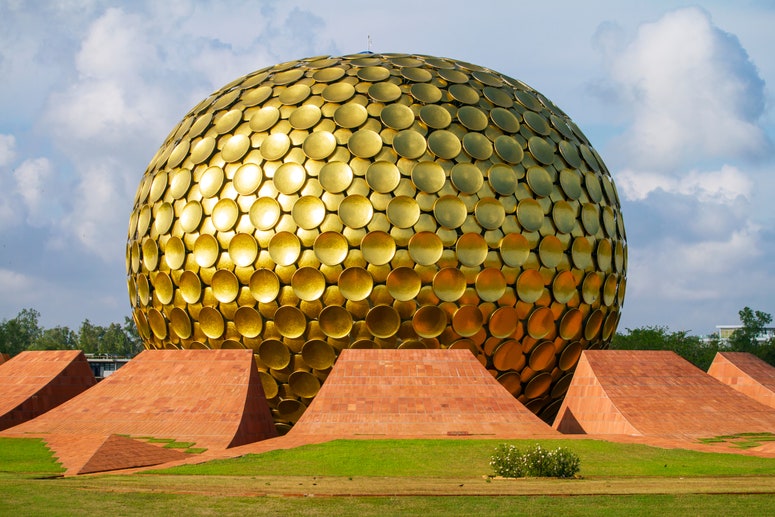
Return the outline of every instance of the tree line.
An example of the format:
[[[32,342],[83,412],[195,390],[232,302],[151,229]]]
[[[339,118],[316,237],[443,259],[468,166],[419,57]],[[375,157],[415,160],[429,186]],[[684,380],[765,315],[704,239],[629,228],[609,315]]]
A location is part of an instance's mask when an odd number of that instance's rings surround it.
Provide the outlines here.
[[[727,340],[722,340],[717,336],[706,338],[689,335],[688,331],[671,331],[665,326],[647,326],[634,329],[627,328],[625,333],[616,333],[610,346],[611,349],[631,350],[671,350],[706,372],[717,352],[733,351],[750,353],[762,359],[771,365],[775,365],[775,338],[761,339],[772,320],[772,316],[768,313],[746,307],[738,312],[742,328],[736,329]]]
[[[129,317],[125,317],[123,325],[114,322],[106,326],[96,325],[85,319],[75,331],[66,326],[58,326],[51,328],[44,328],[39,324],[40,314],[35,309],[24,308],[13,318],[3,320],[0,324],[0,352],[13,356],[25,350],[81,350],[85,353],[94,354],[132,357],[143,349],[142,341],[133,322]]]
[[[91,354],[100,354],[132,357],[143,349],[142,341],[131,318],[125,317],[123,325],[112,323],[106,327],[93,324],[87,319],[83,321],[78,330],[74,331],[65,326],[42,328],[39,323],[40,314],[36,310],[27,308],[21,310],[15,318],[0,321],[0,352],[13,356],[24,350],[46,350],[79,349]],[[760,337],[772,322],[772,315],[746,307],[738,312],[742,327],[736,330],[728,340],[721,340],[717,337],[706,338],[690,335],[688,331],[672,331],[663,326],[646,326],[615,333],[610,349],[633,350],[671,350],[703,370],[707,370],[718,351],[738,351],[752,353],[770,364],[775,366],[775,339],[761,340]]]

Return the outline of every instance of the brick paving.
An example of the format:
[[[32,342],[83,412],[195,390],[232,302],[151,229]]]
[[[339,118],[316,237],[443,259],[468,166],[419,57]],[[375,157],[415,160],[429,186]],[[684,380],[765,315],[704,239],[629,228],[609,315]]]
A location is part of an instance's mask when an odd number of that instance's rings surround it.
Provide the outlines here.
[[[775,368],[752,354],[741,352],[718,352],[708,370],[708,374],[723,383],[765,405],[775,409]]]
[[[4,362],[0,361],[0,430],[6,429],[30,420],[58,406],[83,392],[97,383],[83,352],[73,350],[62,351],[25,351]]]
[[[746,433],[775,432],[775,411],[720,382],[670,351],[587,350],[582,355],[572,381],[554,424],[555,428],[564,433],[581,433],[601,435],[640,435],[654,437],[689,439]]]

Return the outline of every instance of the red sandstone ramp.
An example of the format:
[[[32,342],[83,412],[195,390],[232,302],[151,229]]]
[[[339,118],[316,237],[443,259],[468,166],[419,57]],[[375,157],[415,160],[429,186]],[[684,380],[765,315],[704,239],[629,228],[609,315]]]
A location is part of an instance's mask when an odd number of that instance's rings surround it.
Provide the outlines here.
[[[87,434],[81,435],[56,434],[42,436],[47,445],[54,453],[57,460],[65,470],[65,476],[74,475],[96,473],[160,465],[169,462],[190,459],[191,455],[175,449],[164,448],[162,444],[154,445],[140,440],[136,440],[117,435],[108,436]]]
[[[708,371],[709,375],[736,390],[771,408],[775,408],[775,368],[752,354],[741,352],[718,352]]]
[[[112,435],[147,436],[195,442],[197,447],[220,449],[249,443],[277,435],[253,360],[252,350],[147,350],[88,391],[42,416],[8,430],[6,434],[19,435],[23,433],[61,435]]]
[[[757,402],[721,383],[671,351],[587,350],[582,354],[572,381],[554,424],[555,428],[564,433],[609,434],[622,434],[652,436],[709,437],[747,432],[775,432],[775,410]]]
[[[0,430],[6,429],[30,420],[46,412],[81,393],[97,382],[82,351],[75,350],[62,351],[25,351],[0,365]]]
[[[400,437],[427,437],[480,435],[503,437],[520,437],[555,434],[553,430],[520,403],[495,380],[468,350],[368,350],[345,349],[341,354],[319,393],[287,436],[311,435],[341,437],[371,436]]]

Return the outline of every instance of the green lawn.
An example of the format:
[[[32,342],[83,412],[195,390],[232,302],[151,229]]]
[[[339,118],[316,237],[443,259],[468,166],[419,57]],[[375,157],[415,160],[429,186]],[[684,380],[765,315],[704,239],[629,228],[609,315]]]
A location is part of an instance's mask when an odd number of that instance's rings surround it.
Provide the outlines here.
[[[746,516],[771,514],[775,482],[775,459],[675,450],[589,440],[541,440],[543,448],[567,447],[581,457],[581,479],[567,480],[546,479],[488,480],[490,456],[499,440],[343,440],[233,459],[132,475],[108,475],[53,478],[62,472],[40,440],[0,438],[0,515],[46,516],[51,515],[333,515],[339,516],[396,515],[642,515],[652,517],[655,510],[665,515],[705,515]],[[531,446],[535,441],[507,442]]]

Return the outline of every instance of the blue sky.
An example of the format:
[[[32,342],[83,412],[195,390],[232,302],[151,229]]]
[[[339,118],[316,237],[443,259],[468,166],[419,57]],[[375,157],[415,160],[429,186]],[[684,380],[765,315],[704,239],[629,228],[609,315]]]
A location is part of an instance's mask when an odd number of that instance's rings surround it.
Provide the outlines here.
[[[576,1],[373,1],[130,1],[63,0],[56,2],[0,1],[0,210],[0,320],[13,317],[25,306],[39,310],[43,326],[66,325],[76,329],[85,318],[100,324],[119,322],[130,313],[124,258],[128,221],[134,195],[145,168],[166,135],[195,103],[235,78],[276,63],[323,54],[341,55],[367,50],[370,37],[372,51],[430,54],[472,62],[524,81],[554,101],[581,127],[612,171],[620,196],[629,245],[628,288],[619,330],[654,324],[705,335],[717,325],[737,323],[737,311],[745,306],[775,314],[775,208],[775,115],[773,111],[775,3],[765,0],[678,2]]]

